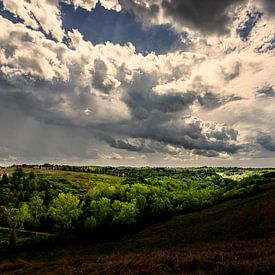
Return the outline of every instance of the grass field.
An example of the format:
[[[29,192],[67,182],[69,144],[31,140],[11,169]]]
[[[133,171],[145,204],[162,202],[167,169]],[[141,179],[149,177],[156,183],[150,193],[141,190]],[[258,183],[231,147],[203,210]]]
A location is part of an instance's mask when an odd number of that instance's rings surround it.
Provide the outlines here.
[[[61,191],[65,187],[66,190],[66,183],[70,191],[74,187],[80,190],[88,190],[100,183],[108,185],[113,185],[120,184],[124,180],[123,178],[111,175],[97,174],[78,172],[69,171],[55,170],[47,169],[43,168],[39,169],[24,168],[23,171],[28,174],[30,171],[34,171],[38,177],[55,183],[55,185],[60,185],[54,187],[60,187]],[[11,176],[15,168],[1,168],[0,173],[6,172]]]
[[[178,216],[162,222],[148,226],[139,232],[117,240],[84,244],[61,246],[56,245],[50,249],[38,248],[34,251],[2,256],[0,266],[0,274],[183,274],[275,274],[275,183],[263,185],[263,192],[251,197],[231,200],[204,210]]]

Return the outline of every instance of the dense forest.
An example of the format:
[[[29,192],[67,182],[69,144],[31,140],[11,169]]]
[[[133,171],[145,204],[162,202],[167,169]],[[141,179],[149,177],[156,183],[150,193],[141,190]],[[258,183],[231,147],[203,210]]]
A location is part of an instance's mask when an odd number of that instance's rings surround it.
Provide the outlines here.
[[[236,197],[245,197],[261,192],[261,185],[275,178],[275,171],[271,169],[208,168],[164,168],[90,167],[60,166],[47,164],[43,166],[19,166],[1,170],[0,193],[0,227],[5,231],[1,232],[1,249],[8,247],[13,248],[26,242],[31,242],[32,238],[26,237],[17,238],[18,232],[38,232],[45,233],[45,236],[76,236],[87,239],[92,239],[105,232],[111,235],[120,234],[133,230],[139,226],[161,219],[202,209]]]

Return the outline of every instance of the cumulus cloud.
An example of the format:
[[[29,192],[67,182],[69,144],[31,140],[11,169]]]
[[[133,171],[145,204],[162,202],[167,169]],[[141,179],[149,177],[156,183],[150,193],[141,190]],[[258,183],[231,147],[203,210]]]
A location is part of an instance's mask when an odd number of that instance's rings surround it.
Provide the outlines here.
[[[65,34],[60,20],[59,2],[55,1],[36,2],[32,1],[15,2],[5,0],[4,7],[21,18],[22,22],[14,23],[0,16],[0,75],[0,107],[1,114],[0,125],[7,127],[7,134],[1,135],[0,145],[14,149],[4,154],[16,156],[20,159],[22,155],[32,159],[39,155],[58,155],[57,159],[64,159],[72,157],[120,161],[130,159],[133,155],[167,156],[171,159],[190,159],[194,156],[226,159],[256,150],[273,152],[274,142],[272,130],[274,126],[273,118],[275,102],[274,91],[274,30],[273,19],[261,17],[255,23],[246,39],[242,39],[237,30],[247,22],[247,11],[251,12],[257,8],[244,5],[244,1],[210,1],[206,7],[203,1],[118,1],[99,1],[107,8],[130,10],[138,16],[146,16],[151,24],[170,23],[177,27],[181,25],[205,33],[193,35],[189,53],[180,50],[160,55],[153,53],[146,55],[138,54],[133,44],[117,45],[110,42],[96,45],[84,39],[82,34],[76,29]],[[90,10],[95,7],[97,1],[66,1],[67,3]],[[243,4],[239,11],[239,15],[231,22],[229,11],[236,4]],[[8,136],[16,136],[10,127],[22,132],[21,139],[22,147],[19,140],[9,141]],[[233,26],[225,40],[211,34],[225,34],[229,23]],[[52,21],[47,21],[41,14],[46,8]],[[27,128],[34,129],[31,133],[37,133],[33,139]],[[23,118],[27,121],[26,129],[22,129]],[[43,140],[44,151],[39,146],[39,139]],[[51,132],[48,142],[42,137]],[[47,37],[50,32],[57,40]],[[10,126],[4,121],[9,117]],[[66,44],[62,39],[66,34]],[[73,133],[73,137],[63,141]]]
[[[2,28],[0,32],[0,43],[1,47],[0,52],[0,57],[1,61],[0,68],[3,74],[9,77],[14,77],[22,75],[28,75],[39,78],[49,80],[56,78],[67,79],[68,75],[68,70],[62,61],[62,52],[66,48],[64,44],[54,42],[45,38],[45,37],[41,32],[28,29],[25,25],[20,23],[14,24],[8,20],[0,16],[0,23]]]
[[[181,25],[197,29],[203,32],[210,33],[208,32],[224,33],[229,32],[228,27],[229,21],[230,23],[229,8],[233,6],[244,1],[238,0],[222,0],[224,1],[216,0],[205,1],[195,0],[178,0],[174,1],[164,0],[162,3],[162,7],[164,12],[166,16],[168,16],[173,20]]]
[[[23,20],[24,24],[36,30],[42,28],[47,34],[51,34],[61,42],[64,34],[60,17],[60,11],[58,5],[58,0],[48,0],[44,1],[34,0],[29,1],[21,0],[23,1],[9,0],[3,0],[4,9],[5,9],[12,13],[17,17]]]
[[[62,41],[66,35],[63,28],[62,24],[60,8],[60,3],[64,3],[73,5],[76,9],[80,7],[89,11],[95,8],[97,3],[100,3],[104,8],[119,11],[121,10],[121,7],[117,0],[62,0],[47,0],[43,1],[35,0],[24,0],[20,1],[12,0],[3,0],[3,5],[4,9],[12,13],[16,17],[20,18],[26,26],[28,26],[36,30],[42,29],[46,34],[51,35],[59,41]]]
[[[208,33],[224,34],[229,32],[229,25],[233,20],[235,8],[239,5],[248,2],[245,0],[225,0],[221,1],[217,0],[206,1],[194,0],[177,0],[173,1],[169,0],[155,0],[139,1],[129,0],[131,1],[121,0],[120,2],[123,9],[131,11],[145,23],[150,24],[162,24],[169,23],[179,31],[187,28],[196,30],[204,33]]]

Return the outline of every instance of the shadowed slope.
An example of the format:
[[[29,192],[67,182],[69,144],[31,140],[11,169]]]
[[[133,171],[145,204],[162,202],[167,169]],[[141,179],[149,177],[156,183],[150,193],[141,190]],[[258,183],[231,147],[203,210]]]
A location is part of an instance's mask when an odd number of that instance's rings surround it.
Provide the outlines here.
[[[275,272],[275,187],[275,183],[263,185],[263,192],[251,197],[232,200],[215,206],[208,209],[176,217],[149,227],[134,235],[112,241],[87,245],[77,245],[70,247],[56,248],[50,251],[41,251],[35,254],[28,253],[17,255],[12,259],[3,261],[0,267],[0,274],[75,274],[79,273],[84,274],[141,274],[177,274],[182,273],[193,274],[271,274]]]

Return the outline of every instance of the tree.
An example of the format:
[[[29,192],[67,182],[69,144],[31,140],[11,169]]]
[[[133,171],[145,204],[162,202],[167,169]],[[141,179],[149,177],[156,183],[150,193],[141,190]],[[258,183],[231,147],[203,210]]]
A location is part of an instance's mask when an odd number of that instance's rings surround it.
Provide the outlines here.
[[[6,172],[4,172],[2,176],[2,184],[7,184],[8,182],[8,176]]]
[[[9,208],[1,205],[1,209],[4,213],[6,217],[8,225],[9,225],[10,229],[10,233],[9,244],[11,248],[12,248],[16,247],[17,241],[17,229],[22,228],[26,220],[29,219],[30,215],[28,205],[24,202],[20,208]]]
[[[135,199],[131,201],[133,202],[122,202],[121,205],[120,209],[117,213],[113,218],[112,224],[117,225],[131,225],[136,223],[137,222],[137,218],[139,214],[139,211],[137,207],[137,202]],[[117,207],[118,205],[114,206]]]
[[[110,218],[112,215],[112,213],[111,200],[105,197],[103,197],[97,201],[93,200],[92,202],[91,200],[90,207],[91,211],[96,220],[98,225],[106,225],[110,219]]]
[[[31,198],[28,204],[29,210],[30,212],[29,219],[26,220],[30,225],[36,228],[40,226],[42,221],[46,218],[47,213],[47,209],[45,205],[43,203],[43,199],[36,195]]]
[[[15,189],[18,190],[19,190],[19,185],[22,183],[25,176],[24,172],[23,172],[22,168],[17,168],[13,173],[12,177],[11,182],[14,186]]]
[[[29,178],[30,180],[35,179],[36,176],[35,175],[33,171],[32,170],[29,174]]]
[[[70,193],[64,194],[66,193],[60,193],[52,202],[52,203],[49,209],[50,217],[57,222],[57,227],[64,230],[72,230],[73,228],[73,223],[77,221],[82,212],[83,203],[84,202],[80,203],[80,199],[76,196]]]

